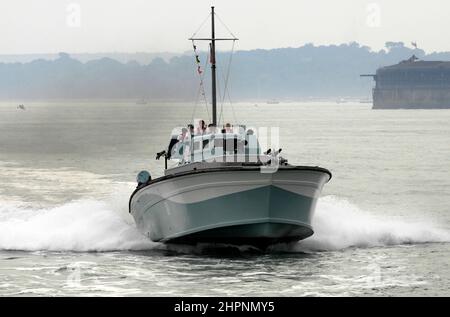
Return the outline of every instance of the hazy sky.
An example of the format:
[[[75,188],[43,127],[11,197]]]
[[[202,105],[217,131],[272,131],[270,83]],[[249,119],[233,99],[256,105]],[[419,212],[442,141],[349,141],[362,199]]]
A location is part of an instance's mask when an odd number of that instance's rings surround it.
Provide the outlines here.
[[[450,50],[450,39],[447,34],[450,29],[450,0],[380,0],[376,1],[356,0],[203,0],[73,0],[0,0],[0,54],[39,53],[54,53],[62,51],[75,53],[90,52],[134,52],[138,51],[157,52],[183,52],[190,49],[190,43],[186,40],[200,25],[208,15],[211,4],[215,5],[217,13],[239,39],[238,49],[297,47],[306,43],[323,44],[338,44],[356,41],[376,49],[381,49],[386,41],[402,41],[410,45],[411,41],[416,41],[419,47],[428,52]]]

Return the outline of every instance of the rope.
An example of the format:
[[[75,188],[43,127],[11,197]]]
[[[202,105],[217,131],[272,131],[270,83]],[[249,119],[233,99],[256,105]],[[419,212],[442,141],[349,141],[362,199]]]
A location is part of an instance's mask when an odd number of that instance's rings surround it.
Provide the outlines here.
[[[220,125],[221,120],[222,116],[223,108],[221,104],[219,119],[218,120],[218,124]],[[219,85],[221,84],[217,85],[217,89],[219,97],[219,102],[221,98],[221,88],[220,90],[221,85]],[[218,74],[219,72],[219,67],[217,67],[218,65],[218,63],[216,63],[217,71]]]
[[[212,121],[212,113],[210,117],[210,115],[209,111],[208,102],[205,91],[203,83],[203,80],[204,74],[201,78],[201,84],[202,94],[204,98],[205,103],[205,107],[207,112],[208,121]],[[203,73],[206,73],[207,66],[209,58],[209,52],[208,50],[207,56],[205,60],[205,64],[204,68],[205,72]]]
[[[196,35],[208,20],[210,18],[211,14],[210,12],[204,21],[203,21],[199,27],[193,34],[191,37],[192,38],[194,38]]]
[[[205,61],[205,65],[202,70],[198,53],[197,54],[196,46],[194,40],[192,40],[192,42],[194,53],[195,58],[197,66],[197,73],[199,77],[199,87],[195,104],[191,118],[191,122],[193,122],[197,106],[199,102],[200,97],[200,93],[202,95],[205,102],[205,106],[207,113],[208,119],[209,121],[210,116],[208,107],[208,103],[204,87],[203,80],[207,67],[206,68],[208,61],[209,57],[209,53],[207,53],[207,57]]]
[[[223,101],[223,97],[220,97],[219,95],[220,109],[220,113],[218,122],[220,125],[221,121],[223,125],[224,124],[223,107],[224,103]],[[223,74],[224,73],[220,72],[222,81],[224,81]],[[221,65],[218,62],[218,68],[222,69]],[[220,89],[220,85],[218,85],[219,90]],[[225,92],[224,90],[224,95],[222,96],[225,96]],[[223,118],[223,122],[222,120]]]
[[[194,108],[192,113],[191,118],[189,122],[192,123],[196,112],[196,109],[198,105],[198,101],[200,98],[201,88],[199,85],[197,93],[196,101],[194,105]]]
[[[230,30],[226,25],[217,14],[216,12],[215,15],[217,17],[219,21],[225,28],[230,34],[232,37],[236,39],[236,37]]]
[[[223,78],[223,73],[221,73],[222,77],[222,79],[224,82],[224,93],[222,97],[221,104],[221,108],[220,119],[222,118],[223,112],[223,106],[225,101],[225,97],[228,96],[228,97],[232,110],[234,122],[237,123],[237,119],[234,107],[232,102],[231,99],[228,88],[228,84],[230,76],[232,59],[234,51],[235,44],[235,40],[233,40],[233,43],[229,59],[227,69],[226,76],[227,77]]]

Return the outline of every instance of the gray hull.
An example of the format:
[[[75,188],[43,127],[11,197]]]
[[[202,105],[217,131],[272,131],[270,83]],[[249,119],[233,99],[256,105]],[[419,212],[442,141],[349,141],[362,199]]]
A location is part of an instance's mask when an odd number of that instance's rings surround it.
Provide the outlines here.
[[[197,171],[158,180],[136,191],[130,199],[130,211],[135,219],[138,229],[154,241],[181,243],[211,242],[237,244],[247,244],[261,246],[279,242],[301,240],[314,234],[311,222],[317,200],[324,185],[332,175],[326,170],[318,168],[280,167],[276,173],[261,173],[259,168],[220,169]]]

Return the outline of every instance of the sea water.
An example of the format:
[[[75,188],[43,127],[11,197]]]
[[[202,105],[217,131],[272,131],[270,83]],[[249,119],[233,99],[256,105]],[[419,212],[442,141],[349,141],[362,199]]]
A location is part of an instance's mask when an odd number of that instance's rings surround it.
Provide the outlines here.
[[[271,105],[264,103],[238,103],[220,110],[224,122],[239,122],[255,129],[277,127],[282,154],[291,164],[321,166],[331,170],[334,178],[325,186],[314,216],[314,236],[298,243],[274,246],[265,252],[249,247],[200,245],[194,246],[169,246],[149,241],[136,230],[133,218],[128,213],[128,199],[135,186],[135,175],[145,168],[155,177],[163,175],[164,161],[155,161],[155,153],[166,147],[173,127],[184,126],[194,118],[208,119],[208,111],[202,106],[178,103],[158,103],[138,105],[133,102],[25,102],[25,110],[18,109],[15,102],[0,102],[0,296],[54,296],[77,295],[152,296],[200,295],[207,296],[368,296],[372,295],[393,296],[409,295],[450,296],[450,110],[371,110],[368,104],[312,102],[293,102]]]

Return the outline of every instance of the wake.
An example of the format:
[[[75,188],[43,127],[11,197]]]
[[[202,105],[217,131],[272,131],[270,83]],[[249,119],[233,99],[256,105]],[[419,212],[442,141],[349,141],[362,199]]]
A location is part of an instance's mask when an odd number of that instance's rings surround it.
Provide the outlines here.
[[[328,196],[320,199],[318,203],[314,220],[313,225],[315,233],[312,237],[297,244],[295,248],[300,251],[325,251],[345,249],[351,247],[357,247],[361,248],[368,247],[412,244],[450,242],[450,232],[438,227],[429,221],[411,222],[390,219],[372,214],[360,209],[355,205],[345,200],[332,196]]]
[[[39,250],[58,251],[74,251],[81,252],[98,251],[141,250],[162,249],[162,244],[152,242],[138,232],[132,218],[128,213],[127,206],[127,201],[116,202],[113,198],[110,202],[91,199],[76,200],[53,208],[30,208],[11,203],[0,202],[0,250],[18,250],[35,251]],[[275,251],[287,248],[294,252],[325,251],[341,250],[351,247],[366,247],[439,242],[450,242],[450,233],[427,222],[409,223],[381,218],[366,212],[346,201],[332,196],[320,198],[316,211],[314,222],[315,235],[294,245],[275,247]]]
[[[138,232],[130,215],[115,211],[113,206],[101,201],[91,200],[78,200],[57,207],[46,209],[31,209],[12,206],[0,206],[0,249],[7,250],[21,250],[34,251],[38,250],[61,251],[106,251],[129,250],[143,250],[151,248],[154,244]]]

